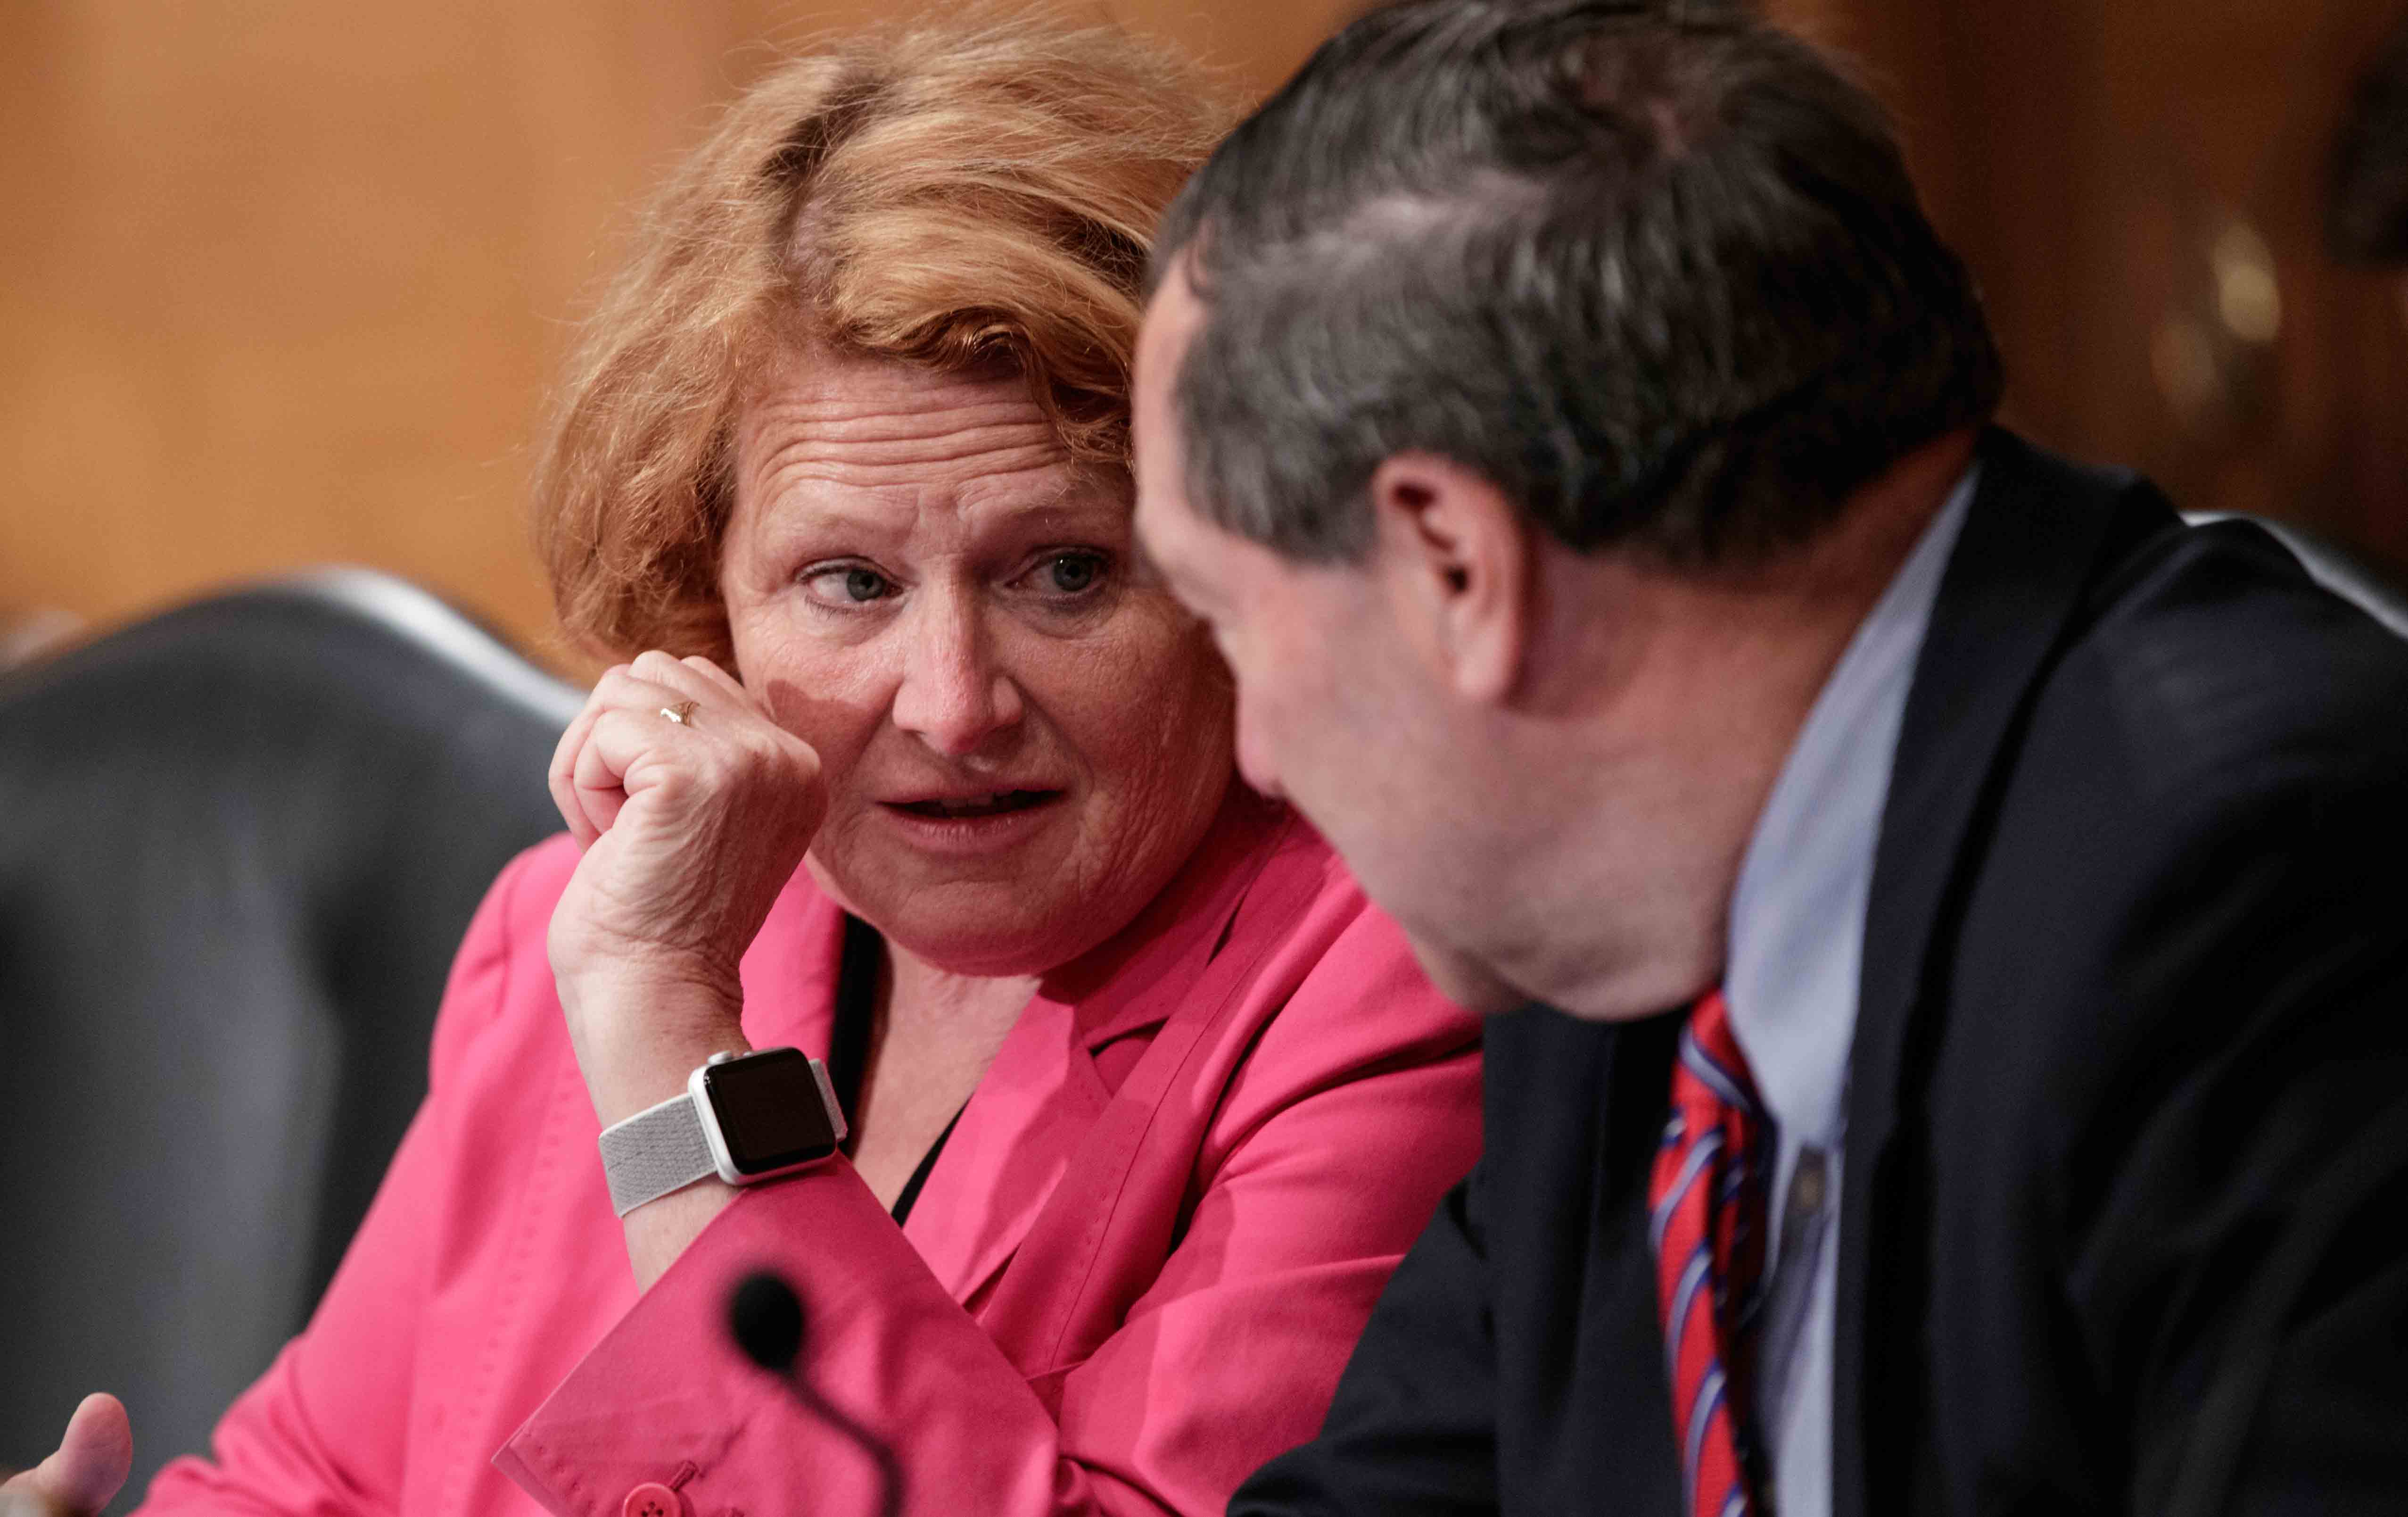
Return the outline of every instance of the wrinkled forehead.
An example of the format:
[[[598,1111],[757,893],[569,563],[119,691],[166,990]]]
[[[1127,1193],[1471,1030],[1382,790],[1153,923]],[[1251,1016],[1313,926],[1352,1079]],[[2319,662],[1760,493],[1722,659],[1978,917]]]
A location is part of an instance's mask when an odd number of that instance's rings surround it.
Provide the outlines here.
[[[776,570],[781,559],[803,549],[907,556],[1016,551],[1040,537],[1117,542],[1126,536],[1130,483],[1125,470],[1075,457],[1023,378],[1009,368],[968,372],[890,359],[803,352],[765,371],[739,409],[735,449],[734,509],[725,538],[724,571],[746,579]]]
[[[883,484],[963,482],[991,475],[1068,470],[1073,461],[1048,412],[1036,401],[1025,380],[1007,368],[951,369],[900,360],[846,354],[823,348],[783,352],[756,370],[738,407],[736,444],[739,495],[795,479]]]
[[[767,350],[749,368],[737,397],[738,445],[753,450],[793,441],[833,446],[853,443],[916,445],[942,453],[944,440],[961,433],[967,442],[1002,426],[1035,426],[1053,430],[1025,377],[1009,363],[946,365],[856,353],[818,342],[785,341]]]

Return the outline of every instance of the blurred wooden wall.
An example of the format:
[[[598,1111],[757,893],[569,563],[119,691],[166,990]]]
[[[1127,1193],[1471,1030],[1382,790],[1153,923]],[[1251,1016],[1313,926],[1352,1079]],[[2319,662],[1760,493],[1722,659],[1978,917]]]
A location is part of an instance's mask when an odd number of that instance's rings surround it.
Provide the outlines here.
[[[2322,237],[2329,146],[2353,83],[2386,33],[2408,19],[2408,0],[2051,0],[2002,5],[1958,0],[1772,0],[1777,13],[1857,55],[1896,112],[1933,217],[1973,264],[2009,362],[2008,420],[2058,448],[2145,469],[2187,509],[2259,512],[2302,522],[2408,572],[2408,283],[2401,275],[2341,269],[2326,255]]]
[[[214,585],[308,562],[369,562],[415,577],[542,649],[549,616],[526,548],[522,490],[543,396],[583,293],[605,267],[630,205],[783,42],[886,8],[867,0],[790,7],[763,0],[527,0],[328,6],[299,0],[10,0],[0,16],[0,616],[50,606],[101,627]],[[1770,0],[1775,13],[1859,54],[1899,114],[1935,214],[1980,272],[2012,363],[2012,416],[2052,443],[2148,467],[2190,504],[2290,514],[2408,564],[2408,311],[2392,279],[2334,270],[2318,244],[2324,151],[2347,82],[2404,0]],[[1276,82],[1346,8],[1343,0],[1111,0],[1112,15],[1193,48],[1257,89]],[[2254,257],[2274,275],[2275,315],[2243,302],[2251,340],[2235,339],[2221,304]]]
[[[397,571],[479,612],[538,651],[548,649],[549,605],[528,552],[523,493],[543,398],[585,293],[605,272],[634,202],[708,126],[711,110],[769,63],[772,48],[889,9],[873,0],[787,6],[758,0],[455,0],[403,5],[236,0],[167,6],[127,0],[7,0],[0,18],[0,616],[55,607],[101,627],[227,582],[322,561],[364,562]],[[1105,8],[1136,29],[1170,36],[1259,90],[1276,82],[1323,35],[1336,10],[1324,0],[1114,0]]]

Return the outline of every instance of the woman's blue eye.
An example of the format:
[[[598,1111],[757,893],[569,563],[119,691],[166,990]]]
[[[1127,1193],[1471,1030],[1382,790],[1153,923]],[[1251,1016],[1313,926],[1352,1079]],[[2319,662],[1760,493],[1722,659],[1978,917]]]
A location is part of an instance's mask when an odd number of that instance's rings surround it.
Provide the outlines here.
[[[847,597],[856,602],[866,602],[880,599],[887,587],[887,583],[883,577],[871,571],[861,568],[851,568],[844,572],[844,587]]]
[[[1051,558],[1043,571],[1054,593],[1068,595],[1081,594],[1093,587],[1103,571],[1103,562],[1097,556],[1090,554],[1063,554]]]

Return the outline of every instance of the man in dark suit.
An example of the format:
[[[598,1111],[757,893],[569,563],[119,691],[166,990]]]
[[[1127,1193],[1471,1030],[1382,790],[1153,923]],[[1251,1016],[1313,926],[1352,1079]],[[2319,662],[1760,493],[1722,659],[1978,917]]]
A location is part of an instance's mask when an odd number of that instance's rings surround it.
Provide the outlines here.
[[[1139,526],[1152,558],[1215,631],[1239,680],[1240,763],[1323,828],[1454,995],[1500,1012],[1487,1043],[1488,1149],[1393,1279],[1317,1440],[1268,1466],[1236,1499],[1236,1512],[2259,1512],[2408,1509],[2408,646],[2315,585],[2255,527],[2188,528],[2145,483],[2058,461],[1991,425],[2000,367],[1967,274],[1927,224],[1879,108],[1813,49],[1733,10],[1578,0],[1416,0],[1352,24],[1218,151],[1165,225],[1138,373]]]

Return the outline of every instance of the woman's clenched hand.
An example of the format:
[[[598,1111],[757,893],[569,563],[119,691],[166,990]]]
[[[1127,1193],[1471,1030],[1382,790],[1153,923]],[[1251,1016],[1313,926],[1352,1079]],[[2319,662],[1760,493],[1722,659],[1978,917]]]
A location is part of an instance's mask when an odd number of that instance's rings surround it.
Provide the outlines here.
[[[777,725],[750,692],[709,659],[649,652],[604,674],[583,711],[563,735],[550,771],[551,792],[584,853],[552,917],[548,946],[573,1045],[599,1115],[606,1125],[681,1091],[687,1074],[713,1051],[743,1049],[738,964],[778,895],[799,866],[826,809],[817,754]]]

